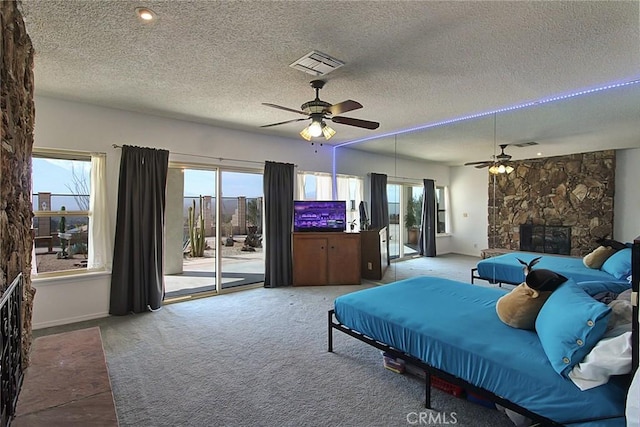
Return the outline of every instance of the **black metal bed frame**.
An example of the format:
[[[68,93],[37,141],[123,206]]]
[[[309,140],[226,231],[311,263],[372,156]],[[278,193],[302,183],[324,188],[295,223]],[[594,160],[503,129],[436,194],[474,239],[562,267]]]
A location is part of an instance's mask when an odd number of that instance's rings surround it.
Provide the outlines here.
[[[432,409],[431,404],[431,376],[433,375],[450,383],[459,386],[480,396],[527,417],[543,426],[559,426],[563,425],[534,413],[492,393],[482,388],[473,385],[459,378],[437,368],[431,366],[419,359],[413,356],[396,349],[382,342],[376,340],[346,326],[334,320],[335,312],[333,309],[328,311],[328,352],[333,352],[333,328],[340,331],[387,353],[396,358],[402,359],[407,363],[416,367],[424,371],[425,375],[425,408]]]
[[[395,358],[403,359],[407,363],[425,371],[425,407],[431,410],[431,374],[450,383],[461,387],[491,401],[531,419],[536,425],[547,426],[555,426],[602,420],[610,418],[617,418],[624,417],[625,413],[615,417],[605,417],[574,420],[562,424],[530,411],[489,391],[471,384],[466,381],[451,374],[434,367],[415,357],[392,347],[387,344],[374,339],[342,324],[335,317],[335,310],[328,310],[328,352],[333,352],[333,329],[338,330],[389,354]],[[634,240],[632,251],[632,364],[631,377],[637,371],[639,363],[639,349],[638,298],[640,283],[640,236]],[[472,284],[474,277],[472,268]]]
[[[0,314],[2,321],[0,331],[0,427],[10,426],[11,422],[14,417],[19,394],[23,379],[22,350],[22,318],[23,288],[23,277],[20,273],[5,291],[0,300]]]
[[[513,285],[517,285],[521,283],[521,282],[516,283],[508,281],[496,281],[490,278],[487,278],[477,275],[477,268],[472,268],[471,271],[471,284],[474,284],[474,280],[477,279],[486,281],[492,284],[496,284],[500,287],[504,284]]]

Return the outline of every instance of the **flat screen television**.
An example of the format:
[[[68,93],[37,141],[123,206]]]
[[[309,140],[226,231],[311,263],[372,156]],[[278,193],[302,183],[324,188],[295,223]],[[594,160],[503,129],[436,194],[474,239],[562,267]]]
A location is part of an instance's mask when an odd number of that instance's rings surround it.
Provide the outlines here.
[[[294,232],[304,232],[345,231],[346,227],[346,201],[294,201]]]

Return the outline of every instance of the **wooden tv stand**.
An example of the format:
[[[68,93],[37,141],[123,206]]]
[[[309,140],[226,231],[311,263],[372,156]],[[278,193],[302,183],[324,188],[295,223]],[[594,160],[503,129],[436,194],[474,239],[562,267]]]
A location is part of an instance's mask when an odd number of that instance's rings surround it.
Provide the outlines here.
[[[348,285],[361,283],[361,246],[359,233],[335,232],[294,232],[293,237],[293,286],[318,285]]]

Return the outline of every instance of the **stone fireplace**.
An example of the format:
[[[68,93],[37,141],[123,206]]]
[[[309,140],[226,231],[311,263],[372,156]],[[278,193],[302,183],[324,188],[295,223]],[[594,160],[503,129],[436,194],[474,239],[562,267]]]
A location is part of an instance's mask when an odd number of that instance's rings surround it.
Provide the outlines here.
[[[488,241],[490,249],[520,250],[524,247],[543,253],[560,253],[575,256],[584,256],[598,246],[596,240],[604,237],[613,238],[615,171],[615,150],[602,151],[511,162],[515,169],[511,174],[489,175],[489,219]]]

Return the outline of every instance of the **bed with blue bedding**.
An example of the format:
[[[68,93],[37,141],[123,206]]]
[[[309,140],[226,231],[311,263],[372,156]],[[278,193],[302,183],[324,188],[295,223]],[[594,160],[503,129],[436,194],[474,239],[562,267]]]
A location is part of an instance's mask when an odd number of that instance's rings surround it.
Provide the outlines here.
[[[329,311],[329,351],[333,351],[332,330],[339,330],[421,368],[426,372],[426,406],[430,406],[429,381],[432,374],[470,390],[545,425],[625,426],[625,401],[631,375],[612,376],[606,384],[582,391],[570,380],[561,360],[568,358],[552,355],[562,338],[554,335],[561,327],[556,328],[556,323],[564,325],[573,321],[562,316],[575,310],[549,304],[551,298],[544,304],[551,327],[540,324],[540,331],[516,329],[502,323],[496,314],[496,301],[508,291],[500,288],[484,287],[436,277],[420,276],[339,296],[334,303],[334,309]],[[556,291],[584,294],[593,301],[591,294],[605,290],[618,292],[630,286],[629,282],[588,282],[584,285],[570,279]],[[589,312],[587,334],[607,322],[608,313],[594,304],[605,305],[597,301],[592,305],[598,312]],[[633,371],[637,366],[637,306],[634,310],[634,354]],[[585,356],[578,346],[575,355],[567,353],[572,364]],[[564,304],[569,296],[559,295],[553,304]],[[544,326],[552,334],[548,340],[542,336]],[[586,342],[576,341],[586,348],[589,335],[580,335]],[[634,288],[637,293],[638,279],[634,278]],[[640,254],[640,241],[634,249]],[[569,302],[572,308],[581,305]]]
[[[528,263],[535,258],[541,257],[535,268],[551,270],[577,282],[588,281],[603,281],[622,282],[627,281],[631,273],[631,248],[626,248],[615,253],[599,268],[590,268],[585,266],[582,258],[526,252],[513,252],[481,260],[471,272],[471,283],[476,279],[486,280],[491,283],[503,283],[516,285],[522,283],[524,279],[523,265],[518,260]]]

